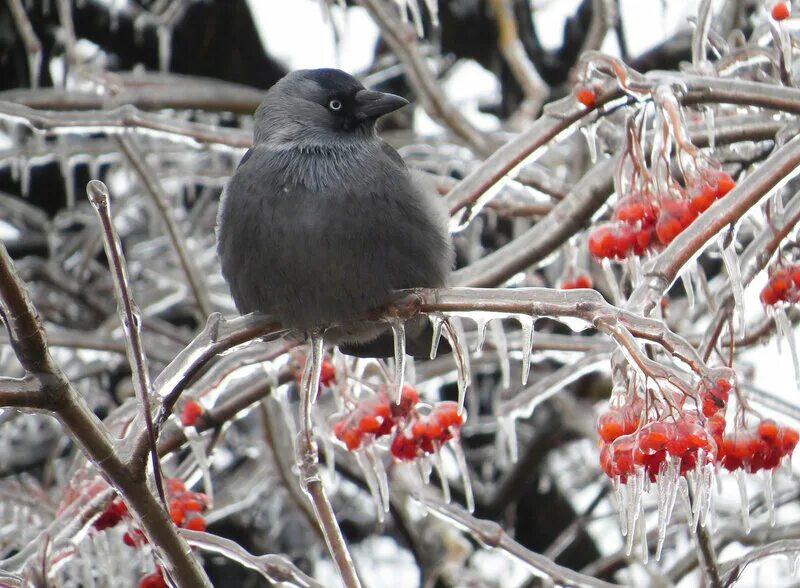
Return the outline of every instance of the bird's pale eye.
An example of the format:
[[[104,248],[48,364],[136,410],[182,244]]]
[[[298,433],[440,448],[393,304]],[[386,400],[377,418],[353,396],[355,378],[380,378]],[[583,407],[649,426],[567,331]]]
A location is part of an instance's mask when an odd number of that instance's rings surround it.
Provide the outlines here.
[[[341,101],[337,99],[332,99],[329,103],[328,105],[330,110],[335,111],[340,111],[343,105]]]

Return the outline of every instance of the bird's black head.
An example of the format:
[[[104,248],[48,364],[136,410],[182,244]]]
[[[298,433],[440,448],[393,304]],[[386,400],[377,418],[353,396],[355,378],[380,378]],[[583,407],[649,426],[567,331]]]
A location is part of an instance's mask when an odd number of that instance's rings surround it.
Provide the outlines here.
[[[323,145],[326,141],[347,140],[348,135],[361,136],[372,134],[377,118],[400,108],[408,103],[404,98],[391,94],[368,90],[354,77],[338,69],[297,70],[286,76],[270,89],[264,101],[257,111],[255,137],[256,142],[269,141],[282,143],[310,142]]]

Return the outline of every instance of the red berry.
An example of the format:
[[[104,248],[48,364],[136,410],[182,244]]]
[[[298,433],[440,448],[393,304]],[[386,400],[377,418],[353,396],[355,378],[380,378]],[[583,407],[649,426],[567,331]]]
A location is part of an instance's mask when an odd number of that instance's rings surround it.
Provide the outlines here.
[[[785,455],[792,453],[800,438],[800,433],[794,429],[789,427],[783,427],[781,430],[781,449]]]
[[[193,511],[198,512],[202,511],[206,508],[207,504],[207,500],[204,494],[197,493],[192,493],[192,496],[183,501],[183,506],[186,511]]]
[[[656,225],[656,234],[660,242],[664,245],[668,245],[673,240],[682,232],[684,228],[681,224],[678,218],[670,215],[662,214],[659,219]]]
[[[772,419],[767,419],[762,421],[758,424],[757,431],[758,434],[761,439],[766,442],[771,443],[778,439],[779,431],[778,425]]]
[[[616,249],[616,233],[614,229],[610,224],[596,226],[590,233],[588,239],[588,248],[590,253],[597,258],[612,258]]]
[[[203,414],[204,410],[203,406],[195,400],[189,400],[184,405],[180,415],[180,420],[183,426],[194,426],[199,418]]]
[[[397,459],[401,461],[409,461],[415,459],[417,456],[418,451],[416,442],[412,439],[398,432],[393,439],[390,448],[390,453]]]
[[[605,442],[610,443],[624,434],[624,427],[623,418],[621,412],[617,410],[612,409],[599,416],[597,427],[598,434]]]
[[[780,268],[771,275],[769,281],[769,285],[781,301],[782,300],[786,300],[788,292],[793,285],[793,280],[792,275],[786,268]]]
[[[155,571],[141,578],[138,585],[138,588],[167,588],[167,584],[159,567]]]
[[[169,478],[166,480],[167,490],[169,494],[175,494],[186,491],[186,487],[182,480],[178,478]]]
[[[707,185],[703,185],[698,192],[692,195],[690,201],[690,206],[693,212],[699,215],[710,207],[717,197],[717,190]]]
[[[731,190],[735,187],[735,181],[731,177],[731,176],[724,172],[720,172],[717,179],[718,182],[716,188],[716,198],[718,199],[724,196]]]
[[[327,386],[333,381],[335,381],[336,375],[335,368],[332,363],[328,361],[324,361],[321,367],[320,380],[320,386]]]
[[[638,445],[639,449],[646,453],[653,453],[665,449],[668,441],[671,435],[671,428],[666,423],[660,422],[655,422],[645,427],[639,432]]]
[[[184,523],[184,528],[194,531],[205,531],[207,528],[207,524],[205,520],[202,516],[195,516]]]
[[[773,19],[777,21],[781,21],[789,18],[790,14],[790,6],[785,2],[776,2],[772,7],[771,11],[771,15]]]
[[[354,428],[352,429],[348,429],[343,433],[342,440],[345,444],[346,448],[350,451],[352,451],[360,447],[362,440],[362,432],[359,430]]]
[[[591,278],[585,274],[581,274],[576,277],[574,281],[575,284],[575,288],[580,288],[591,289],[593,286]]]
[[[575,96],[577,100],[587,108],[591,108],[595,105],[597,97],[593,90],[584,86],[576,87],[575,92]]]
[[[760,299],[762,303],[766,306],[771,306],[777,304],[780,298],[776,292],[768,283],[762,290],[760,294]]]
[[[181,500],[177,499],[171,499],[169,506],[169,511],[170,517],[175,524],[179,526],[183,523],[186,514],[186,510],[185,506]]]
[[[370,433],[372,434],[378,431],[381,427],[381,423],[378,418],[372,415],[364,415],[359,422],[358,427],[362,433]]]

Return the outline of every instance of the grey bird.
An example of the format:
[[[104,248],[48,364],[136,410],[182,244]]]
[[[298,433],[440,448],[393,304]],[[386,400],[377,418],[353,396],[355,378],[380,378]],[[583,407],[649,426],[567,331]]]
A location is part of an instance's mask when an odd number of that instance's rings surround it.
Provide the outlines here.
[[[403,97],[367,89],[353,76],[334,68],[293,71],[270,88],[255,114],[254,140],[223,192],[217,222],[217,248],[222,270],[238,310],[243,314],[257,312],[271,315],[299,335],[330,327],[324,338],[357,356],[391,356],[386,326],[362,322],[368,311],[386,304],[393,289],[445,286],[454,262],[453,246],[447,230],[447,211],[437,194],[424,190],[412,177],[399,154],[376,135],[375,120],[408,104]],[[408,353],[419,356],[428,355],[431,335],[423,333],[427,321],[416,321],[409,330]]]

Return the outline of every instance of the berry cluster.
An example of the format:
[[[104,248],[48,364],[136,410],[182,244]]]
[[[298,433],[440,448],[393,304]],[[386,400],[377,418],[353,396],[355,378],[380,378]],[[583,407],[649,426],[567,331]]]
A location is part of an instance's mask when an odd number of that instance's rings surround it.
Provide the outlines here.
[[[800,300],[800,265],[796,265],[789,267],[780,267],[771,273],[767,284],[762,290],[760,294],[760,298],[763,304],[767,306],[773,306],[781,302],[786,302],[790,304],[794,304]]]
[[[445,401],[437,403],[427,415],[423,416],[418,412],[419,394],[411,385],[405,385],[402,390],[400,404],[390,402],[385,392],[381,391],[376,395],[359,400],[354,409],[342,416],[333,417],[332,430],[335,437],[343,443],[348,450],[354,451],[380,437],[393,435],[389,445],[391,454],[398,460],[408,461],[420,456],[433,453],[442,444],[453,438],[463,421],[463,416],[459,414],[457,404],[453,402]]]
[[[586,273],[582,273],[572,278],[564,279],[560,285],[560,289],[591,289],[593,286],[591,278]]]
[[[658,198],[647,190],[627,195],[618,201],[614,213],[615,221],[597,226],[589,235],[588,246],[590,253],[598,258],[624,259],[631,255],[640,256],[650,250],[667,245],[693,222],[698,216],[712,205],[714,201],[726,195],[734,186],[734,180],[725,172],[707,172],[702,181],[694,181],[681,191],[681,198]]]
[[[398,430],[393,439],[390,446],[390,452],[397,459],[401,461],[411,461],[421,456],[435,453],[441,445],[453,438],[463,422],[463,416],[458,413],[458,404],[451,401],[438,402],[427,416],[421,416],[413,412],[403,432]]]
[[[610,409],[599,417],[597,427],[600,438],[600,466],[610,478],[618,478],[624,484],[638,466],[642,467],[650,480],[654,482],[669,458],[677,460],[681,476],[695,468],[701,455],[704,463],[716,463],[729,470],[742,469],[749,473],[777,467],[783,458],[791,454],[800,439],[800,434],[792,428],[779,426],[772,420],[760,421],[754,433],[740,432],[725,436],[726,423],[725,412],[732,385],[727,379],[717,379],[713,384],[705,386],[699,395],[699,411],[684,406],[686,398],[679,394],[672,400],[678,414],[655,420],[647,420],[641,400],[637,398],[626,406]]]
[[[166,484],[169,513],[172,520],[179,527],[196,531],[204,531],[207,526],[205,518],[200,514],[208,508],[208,500],[205,494],[188,490],[183,482],[176,478],[168,478]],[[131,519],[127,507],[121,499],[117,498],[109,504],[106,508],[94,521],[92,525],[95,530],[100,531],[114,527],[125,519]],[[142,530],[132,526],[122,537],[123,542],[128,546],[137,548],[148,542]],[[139,588],[159,588],[166,585],[161,569],[157,567],[156,571],[143,577],[140,581]]]
[[[800,438],[800,433],[793,428],[779,426],[773,421],[768,419],[760,421],[754,431],[739,432],[729,436],[723,436],[718,443],[718,460],[724,468],[730,471],[741,469],[749,473],[755,473],[761,470],[771,470],[779,466],[782,459],[792,453]]]
[[[785,20],[790,17],[791,12],[791,8],[789,3],[785,2],[776,2],[771,9],[771,16],[774,20],[779,21]]]

